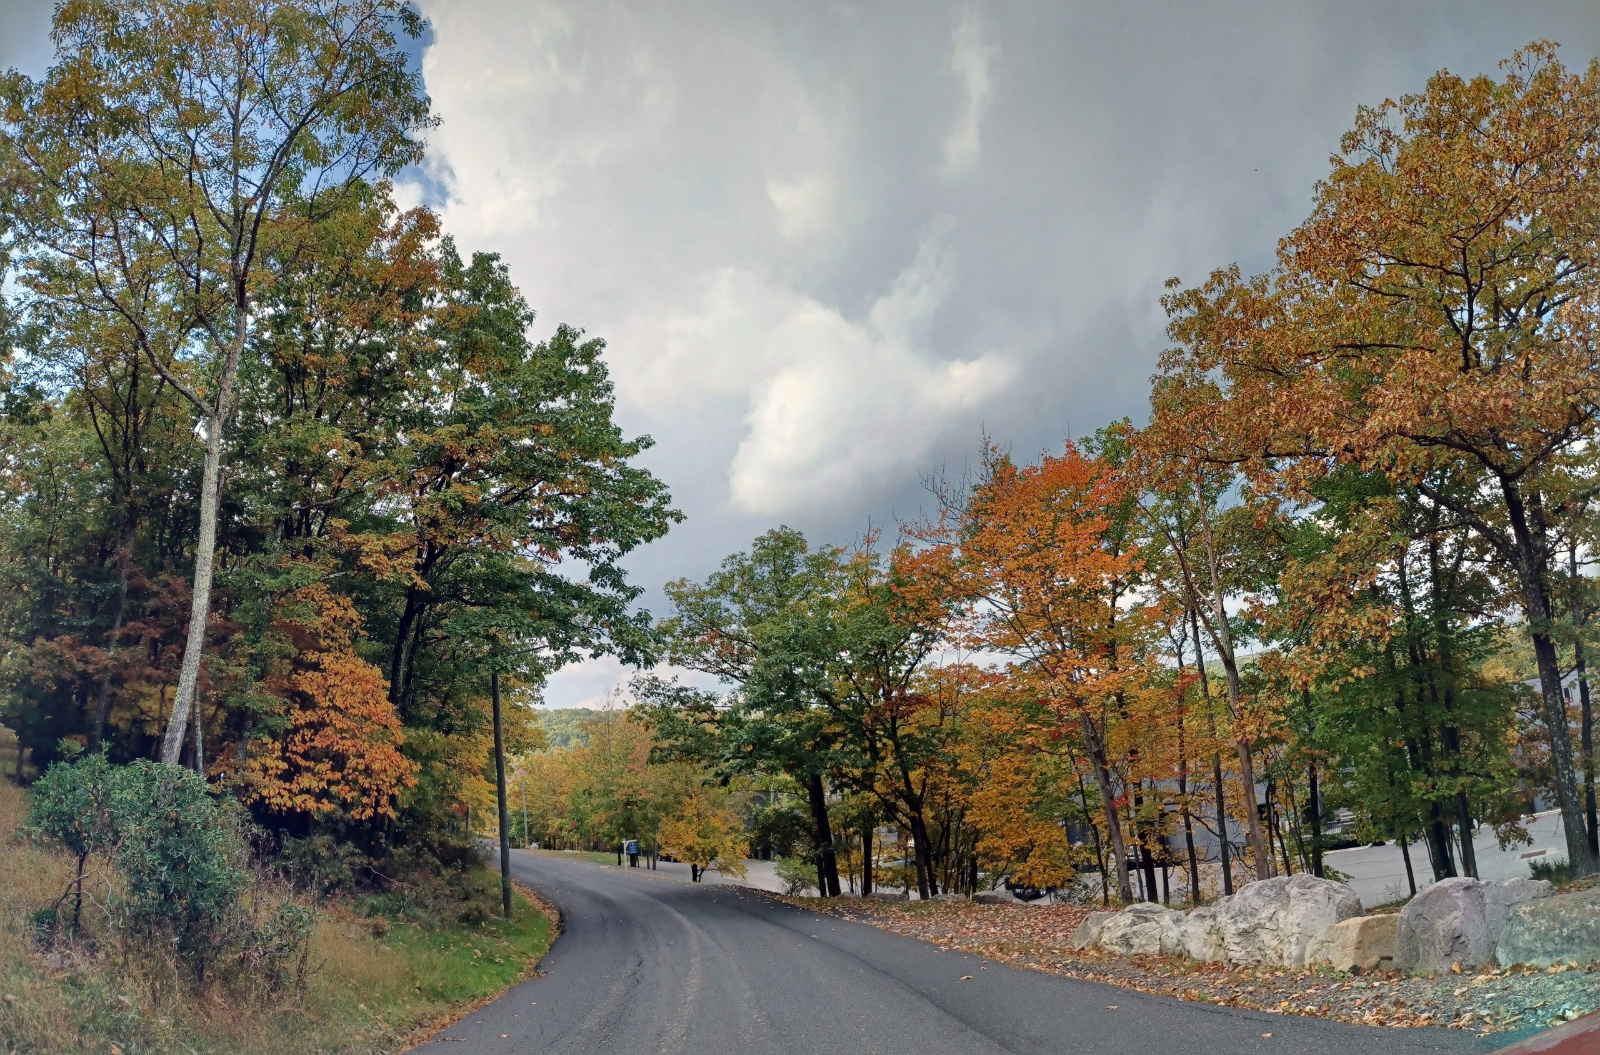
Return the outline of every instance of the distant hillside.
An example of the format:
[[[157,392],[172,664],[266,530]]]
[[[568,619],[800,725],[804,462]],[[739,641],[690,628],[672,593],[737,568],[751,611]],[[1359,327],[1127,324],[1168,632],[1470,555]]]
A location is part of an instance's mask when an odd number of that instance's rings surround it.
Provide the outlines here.
[[[587,744],[587,736],[580,726],[597,717],[603,712],[589,708],[563,708],[559,709],[542,709],[537,713],[550,748],[563,749]]]

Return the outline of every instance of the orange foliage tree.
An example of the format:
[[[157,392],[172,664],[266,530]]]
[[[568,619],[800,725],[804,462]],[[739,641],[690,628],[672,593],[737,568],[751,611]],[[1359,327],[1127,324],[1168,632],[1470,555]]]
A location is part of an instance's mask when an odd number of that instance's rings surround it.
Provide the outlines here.
[[[281,653],[259,690],[278,704],[265,710],[240,759],[235,745],[222,754],[212,771],[226,775],[247,804],[257,804],[273,812],[314,817],[337,811],[355,820],[394,816],[397,796],[415,783],[416,764],[402,753],[404,738],[398,716],[387,697],[387,682],[382,672],[353,651],[360,620],[351,601],[319,584],[299,588],[284,600],[270,628]]]
[[[1139,599],[1134,589],[1141,565],[1135,548],[1124,544],[1113,529],[1127,507],[1128,485],[1109,465],[1069,444],[1061,456],[1045,456],[1037,465],[1019,466],[995,450],[987,451],[982,477],[969,497],[953,507],[944,529],[971,598],[963,633],[969,646],[1011,657],[1011,677],[1043,702],[1056,720],[1044,735],[1076,734],[1093,774],[1117,872],[1118,892],[1124,901],[1132,901],[1112,733],[1141,695],[1153,691],[1160,609]],[[1132,747],[1127,730],[1114,734],[1122,751]]]

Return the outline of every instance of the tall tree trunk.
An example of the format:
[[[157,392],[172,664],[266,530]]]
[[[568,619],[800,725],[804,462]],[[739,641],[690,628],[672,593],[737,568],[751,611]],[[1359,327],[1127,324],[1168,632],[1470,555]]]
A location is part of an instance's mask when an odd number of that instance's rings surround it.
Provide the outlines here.
[[[192,586],[191,609],[177,687],[163,742],[161,761],[176,765],[183,750],[191,712],[195,702],[209,616],[210,598],[213,580],[220,480],[223,458],[223,428],[214,412],[207,421],[205,452],[200,501],[200,517]]]
[[[118,534],[118,585],[111,629],[108,634],[106,652],[106,668],[98,687],[94,716],[88,742],[88,750],[92,753],[100,747],[109,715],[112,683],[120,646],[120,632],[124,621],[131,563],[130,556],[131,541],[129,537],[128,514],[124,512]]]
[[[1318,878],[1324,878],[1323,843],[1323,821],[1320,794],[1319,773],[1316,763],[1312,761],[1308,768],[1308,802],[1309,820],[1312,832],[1310,855],[1313,875]]]
[[[813,823],[814,857],[818,871],[819,893],[825,897],[838,897],[841,893],[831,827],[828,815],[825,788],[820,774],[810,774],[806,781],[808,800]]]
[[[424,610],[419,586],[410,586],[407,591],[404,605],[397,627],[390,659],[389,702],[397,708],[402,704],[407,686],[407,677],[410,666],[415,624]]]
[[[1225,608],[1225,600],[1205,496],[1197,480],[1198,508],[1212,589],[1215,625],[1214,643],[1226,675],[1230,711],[1236,725],[1242,720],[1242,694],[1238,670]],[[1254,859],[1253,864],[1257,879],[1268,879],[1271,874],[1270,850],[1265,844],[1256,797],[1256,782],[1250,742],[1236,727],[1235,737],[1240,763],[1241,782],[1247,801],[1245,811],[1248,843]]]
[[[1125,905],[1132,904],[1134,900],[1128,868],[1126,847],[1115,803],[1115,795],[1103,744],[1098,731],[1087,714],[1082,713],[1080,719],[1085,746],[1095,773],[1102,812],[1105,818],[1115,864],[1119,896]]]
[[[920,809],[909,811],[908,821],[913,841],[913,848],[918,880],[919,897],[923,900],[927,900],[939,893],[934,874],[930,840],[925,821]]]
[[[1090,809],[1088,804],[1086,790],[1080,772],[1076,776],[1080,794],[1080,801],[1083,811],[1083,815],[1088,826],[1095,852],[1101,878],[1103,906],[1109,906],[1109,884],[1105,856],[1097,825],[1093,823]]]
[[[1219,752],[1213,751],[1211,760],[1215,795],[1217,832],[1219,843],[1219,856],[1223,878],[1224,894],[1230,896],[1233,892],[1232,873],[1228,842],[1228,831],[1224,782]],[[1199,678],[1209,730],[1213,744],[1217,739],[1215,716],[1212,710],[1208,674],[1205,667],[1203,646],[1201,638],[1197,610],[1191,605],[1188,613],[1196,645],[1196,668]]]
[[[861,892],[864,897],[873,892],[873,851],[874,825],[869,821],[862,831],[863,859],[861,877]]]
[[[1130,820],[1132,830],[1138,843],[1140,868],[1144,876],[1144,886],[1147,900],[1154,901],[1156,885],[1155,862],[1152,846],[1153,834],[1148,827],[1138,820],[1143,808],[1143,792],[1136,791],[1133,798]]]
[[[204,733],[203,726],[203,712],[198,700],[192,710],[192,725],[193,741],[191,758],[195,772],[203,778],[205,774]]]
[[[1517,479],[1500,478],[1515,546],[1512,556],[1538,668],[1543,716],[1550,742],[1551,775],[1563,821],[1568,861],[1575,876],[1586,876],[1596,871],[1596,855],[1591,853],[1585,825],[1586,805],[1579,791],[1558,655],[1551,633],[1553,614],[1546,582],[1546,537],[1539,497],[1535,491],[1525,504]]]
[[[1409,896],[1415,897],[1417,890],[1414,871],[1410,855],[1408,841],[1402,833],[1397,840],[1400,846],[1408,883]]]
[[[184,733],[195,703],[209,617],[226,432],[234,400],[234,382],[249,334],[250,303],[242,291],[235,309],[235,331],[216,381],[206,422],[205,450],[189,622],[177,689],[162,748],[162,762],[176,765],[183,748]]]
[[[1577,543],[1575,539],[1569,541],[1569,579],[1571,586],[1571,611],[1574,628],[1574,670],[1580,702],[1580,739],[1587,838],[1590,850],[1600,865],[1600,820],[1597,816],[1593,742],[1593,716],[1590,689],[1587,678],[1586,653],[1583,637],[1587,622],[1587,609],[1584,603],[1577,559]]]

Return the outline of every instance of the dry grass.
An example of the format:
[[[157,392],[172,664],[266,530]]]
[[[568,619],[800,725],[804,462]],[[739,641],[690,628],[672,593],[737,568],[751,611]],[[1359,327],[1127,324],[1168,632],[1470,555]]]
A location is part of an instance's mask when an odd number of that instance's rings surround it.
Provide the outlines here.
[[[0,854],[5,862],[0,890],[0,1055],[54,1055],[58,1053],[241,1055],[374,1055],[402,1050],[421,1035],[528,974],[556,933],[547,912],[520,898],[514,921],[433,928],[363,918],[348,903],[322,907],[312,940],[309,977],[305,991],[284,1002],[262,1007],[224,994],[252,991],[246,979],[198,995],[157,982],[164,975],[147,964],[125,963],[117,953],[98,955],[92,949],[112,947],[95,912],[86,906],[84,919],[89,940],[63,951],[45,953],[32,938],[29,920],[33,912],[57,898],[72,878],[72,860],[17,836],[27,811],[27,795],[6,777],[0,779]]]

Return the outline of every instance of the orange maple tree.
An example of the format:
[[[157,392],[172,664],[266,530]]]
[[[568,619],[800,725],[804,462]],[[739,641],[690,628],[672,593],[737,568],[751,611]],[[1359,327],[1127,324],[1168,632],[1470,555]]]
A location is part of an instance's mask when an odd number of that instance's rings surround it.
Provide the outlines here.
[[[1134,589],[1141,565],[1137,552],[1113,530],[1128,501],[1128,484],[1111,466],[1068,443],[1064,453],[1024,467],[992,449],[986,455],[982,479],[946,528],[975,603],[969,609],[964,635],[970,647],[1011,656],[1013,678],[1044,702],[1057,721],[1044,735],[1076,734],[1092,772],[1124,902],[1133,900],[1110,729],[1123,720],[1133,699],[1151,689],[1160,607],[1141,601]]]
[[[289,647],[260,688],[281,705],[263,724],[269,735],[249,737],[243,759],[236,759],[237,746],[228,748],[213,766],[213,772],[227,775],[246,803],[259,803],[275,813],[321,815],[337,810],[356,820],[395,815],[396,796],[415,783],[416,764],[402,753],[403,736],[400,720],[387,696],[387,681],[381,671],[353,651],[360,620],[351,601],[318,584],[299,588],[281,604],[271,631]]]

